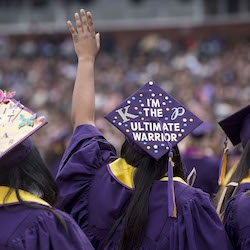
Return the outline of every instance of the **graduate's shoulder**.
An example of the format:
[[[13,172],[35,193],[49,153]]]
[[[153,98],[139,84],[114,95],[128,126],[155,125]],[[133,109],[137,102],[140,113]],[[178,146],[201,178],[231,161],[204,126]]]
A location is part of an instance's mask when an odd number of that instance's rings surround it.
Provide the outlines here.
[[[190,186],[188,184],[179,182],[175,184],[176,189],[175,187],[176,193],[175,191],[176,199],[176,200],[179,205],[183,204],[192,204],[190,203],[202,204],[209,203],[209,205],[211,204],[211,200],[209,194],[205,192],[201,189]]]

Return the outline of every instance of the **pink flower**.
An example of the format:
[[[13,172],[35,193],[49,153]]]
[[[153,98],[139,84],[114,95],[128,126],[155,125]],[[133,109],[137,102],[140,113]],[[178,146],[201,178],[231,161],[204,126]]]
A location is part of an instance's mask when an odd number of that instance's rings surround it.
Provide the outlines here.
[[[14,98],[12,97],[14,96],[16,92],[15,91],[11,92],[2,91],[0,88],[0,103],[8,104],[6,103],[8,103],[10,98]]]

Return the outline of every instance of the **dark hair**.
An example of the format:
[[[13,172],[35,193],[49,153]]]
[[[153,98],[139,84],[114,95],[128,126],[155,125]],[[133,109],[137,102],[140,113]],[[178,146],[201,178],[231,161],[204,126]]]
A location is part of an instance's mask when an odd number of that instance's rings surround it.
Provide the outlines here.
[[[148,202],[151,188],[154,181],[166,176],[168,164],[168,154],[166,154],[157,161],[152,157],[145,153],[140,153],[133,148],[126,140],[122,146],[121,151],[121,157],[125,159],[127,163],[137,168],[135,172],[133,180],[134,182],[134,188],[132,196],[126,212],[124,220],[122,233],[120,238],[119,247],[118,249],[121,250],[133,249],[139,246],[143,238],[147,223],[148,217]],[[175,165],[174,168],[174,176],[184,177],[184,172],[182,167],[182,163],[178,147],[176,145],[173,149],[173,161]]]
[[[240,160],[237,165],[237,166],[228,183],[233,182],[240,184],[241,181],[245,178],[246,178],[249,172],[250,166],[250,141],[249,139],[242,153]],[[228,200],[232,195],[235,189],[235,187],[233,187],[229,186],[226,192],[225,197],[222,204],[221,209],[221,213],[224,213],[227,203]],[[221,189],[218,193],[218,194],[216,197],[215,203],[218,203],[221,193]]]
[[[31,193],[37,194],[41,194],[41,198],[47,202],[52,206],[56,204],[58,195],[58,188],[54,179],[46,165],[37,148],[33,144],[31,151],[28,155],[23,161],[19,163],[14,166],[6,167],[2,169],[0,167],[0,185],[7,186],[11,189],[10,190],[5,197],[6,200],[10,193],[14,190],[19,201],[22,204],[35,209],[41,209],[49,211],[57,218],[64,228],[67,235],[68,231],[65,221],[62,216],[50,207],[40,205],[24,201],[20,196],[19,189],[21,189]]]
[[[18,164],[14,166],[6,167],[3,169],[0,168],[0,185],[4,185],[14,189],[18,194],[18,188],[32,193],[33,192],[41,194],[41,198],[47,202],[52,206],[56,204],[58,193],[58,189],[56,184],[49,170],[45,164],[39,152],[35,146],[33,146],[29,154],[23,161]]]

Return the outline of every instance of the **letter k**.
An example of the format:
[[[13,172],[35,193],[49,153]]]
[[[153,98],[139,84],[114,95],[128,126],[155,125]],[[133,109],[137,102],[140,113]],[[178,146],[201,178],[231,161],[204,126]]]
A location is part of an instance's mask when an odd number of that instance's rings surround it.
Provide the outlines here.
[[[128,113],[128,110],[130,106],[129,104],[128,106],[124,107],[124,110],[125,112],[122,111],[123,108],[121,108],[115,111],[121,116],[121,117],[123,121],[124,122],[125,122],[129,121],[128,117],[131,118],[136,118],[139,116],[137,115],[133,115],[135,114]]]

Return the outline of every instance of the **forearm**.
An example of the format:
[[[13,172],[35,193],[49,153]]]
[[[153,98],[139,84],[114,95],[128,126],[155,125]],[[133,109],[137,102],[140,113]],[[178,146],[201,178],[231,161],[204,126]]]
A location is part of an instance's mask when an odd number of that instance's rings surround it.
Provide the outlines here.
[[[90,124],[94,125],[95,102],[95,97],[94,74],[94,60],[85,59],[83,58],[79,58],[76,78],[73,92],[72,109],[71,117],[74,129],[81,124]]]

